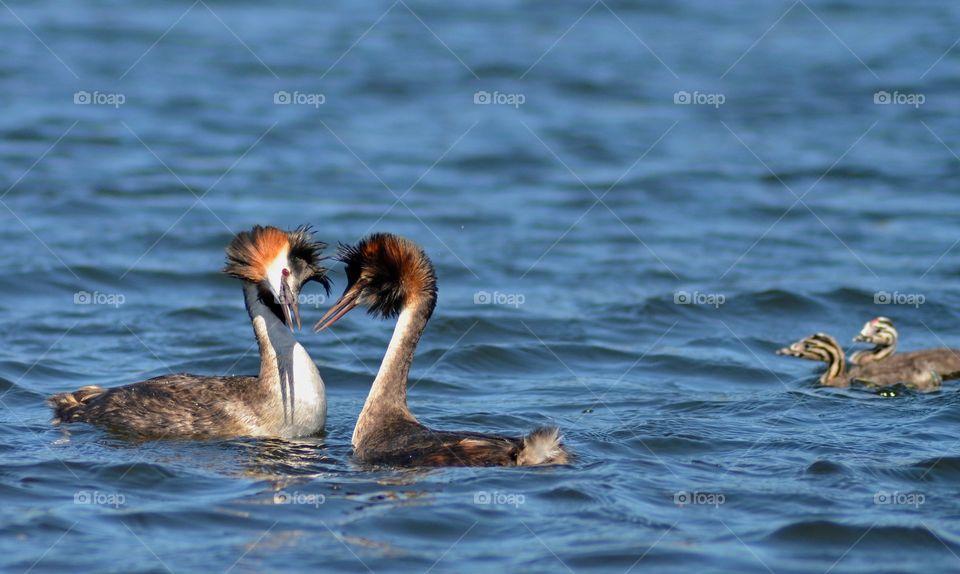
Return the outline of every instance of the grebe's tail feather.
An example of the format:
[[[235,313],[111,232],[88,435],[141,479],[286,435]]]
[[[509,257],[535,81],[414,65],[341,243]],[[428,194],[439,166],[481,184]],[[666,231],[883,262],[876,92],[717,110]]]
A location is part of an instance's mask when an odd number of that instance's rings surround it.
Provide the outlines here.
[[[524,466],[556,464],[568,464],[571,455],[563,448],[559,427],[543,427],[535,430],[523,438],[523,444],[517,456],[517,466]]]
[[[55,395],[47,399],[47,403],[54,411],[54,417],[51,422],[55,424],[74,421],[82,419],[82,414],[88,402],[92,399],[99,396],[105,392],[104,388],[97,386],[86,386],[72,392],[64,393]]]

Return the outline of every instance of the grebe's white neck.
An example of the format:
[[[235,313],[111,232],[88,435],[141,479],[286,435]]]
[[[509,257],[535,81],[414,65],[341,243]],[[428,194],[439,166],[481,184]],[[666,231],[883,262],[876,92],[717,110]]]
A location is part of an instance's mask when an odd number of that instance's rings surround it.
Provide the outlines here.
[[[429,312],[420,305],[415,304],[404,307],[399,316],[392,336],[379,370],[363,407],[352,437],[352,446],[357,449],[366,434],[375,430],[377,422],[389,418],[399,418],[417,422],[407,406],[406,391],[409,372],[418,342],[427,323]]]
[[[259,346],[261,359],[260,384],[278,397],[278,405],[282,405],[282,412],[277,413],[278,435],[289,438],[313,435],[322,429],[325,423],[327,409],[324,384],[314,363],[305,349],[297,340],[288,326],[265,304],[260,300],[256,284],[244,283],[245,301]]]

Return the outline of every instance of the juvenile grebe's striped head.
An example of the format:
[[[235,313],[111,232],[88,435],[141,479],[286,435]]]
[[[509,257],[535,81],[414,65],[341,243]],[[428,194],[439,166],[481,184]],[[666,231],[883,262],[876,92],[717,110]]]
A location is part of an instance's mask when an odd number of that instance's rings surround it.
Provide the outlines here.
[[[860,332],[853,340],[856,342],[863,342],[883,346],[892,346],[896,345],[898,334],[892,322],[889,318],[881,316],[866,322],[863,328]]]
[[[828,365],[827,371],[821,378],[821,383],[833,378],[842,374],[844,369],[844,357],[842,349],[837,341],[830,335],[823,333],[817,333],[798,341],[787,347],[779,349],[776,354],[824,362]]]
[[[330,326],[351,310],[360,305],[366,305],[370,314],[383,318],[396,317],[406,306],[420,304],[429,318],[436,303],[437,289],[435,271],[429,258],[417,244],[403,237],[386,233],[375,233],[364,238],[354,246],[342,245],[335,257],[346,265],[347,285],[342,296],[314,327],[317,332]]]
[[[328,293],[330,285],[324,268],[319,264],[322,260],[321,253],[327,244],[313,239],[312,230],[306,225],[289,232],[273,227],[256,225],[251,230],[238,233],[226,249],[226,264],[223,272],[231,276],[257,286],[260,300],[289,327],[293,330],[293,319],[300,327],[300,320],[298,300],[301,287],[309,281],[319,282]]]

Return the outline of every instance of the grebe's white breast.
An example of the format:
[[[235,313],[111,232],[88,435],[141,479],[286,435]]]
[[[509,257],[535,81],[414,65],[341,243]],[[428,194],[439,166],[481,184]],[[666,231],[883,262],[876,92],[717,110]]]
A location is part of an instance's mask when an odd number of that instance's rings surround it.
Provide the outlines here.
[[[292,396],[287,398],[292,404],[286,424],[287,430],[283,435],[287,437],[299,437],[313,435],[323,429],[326,421],[327,408],[324,383],[314,362],[300,342],[296,342],[291,351],[292,364],[289,368],[293,376],[293,385],[288,384],[287,389],[292,388]],[[285,370],[281,367],[281,374]]]
[[[265,331],[274,354],[276,369],[278,403],[282,405],[282,423],[276,432],[283,438],[293,438],[314,435],[323,429],[326,420],[327,408],[324,383],[314,362],[304,347],[298,342],[289,328],[264,306],[264,313],[258,313],[254,320],[254,329]]]

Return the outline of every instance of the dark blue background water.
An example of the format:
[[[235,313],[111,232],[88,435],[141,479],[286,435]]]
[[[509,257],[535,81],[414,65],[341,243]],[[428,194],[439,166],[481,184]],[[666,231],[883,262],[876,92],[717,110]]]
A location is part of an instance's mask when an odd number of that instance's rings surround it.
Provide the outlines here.
[[[960,571],[960,433],[956,384],[933,394],[884,398],[864,391],[816,389],[816,364],[773,356],[773,349],[820,329],[848,342],[865,320],[882,313],[897,321],[904,349],[960,344],[957,106],[960,6],[946,2],[572,2],[294,2],[268,7],[256,2],[17,2],[0,8],[0,290],[0,570],[11,572],[378,571],[706,571],[801,572]],[[578,460],[563,468],[367,471],[350,463],[349,436],[392,327],[354,314],[330,333],[301,335],[328,384],[330,414],[325,437],[293,442],[243,440],[198,444],[128,444],[82,425],[65,432],[49,425],[45,396],[89,384],[118,385],[169,372],[255,373],[259,363],[237,283],[218,273],[230,234],[256,224],[314,224],[322,240],[351,242],[373,229],[405,234],[423,245],[439,268],[440,302],[414,365],[411,407],[431,427],[517,433],[550,421],[560,425]],[[329,304],[315,288],[302,312],[311,324]],[[918,299],[923,305],[875,305],[877,292]],[[879,91],[923,104],[874,104]],[[475,304],[479,292],[522,304]],[[675,304],[680,292],[718,304]],[[278,91],[301,103],[273,103]]]

